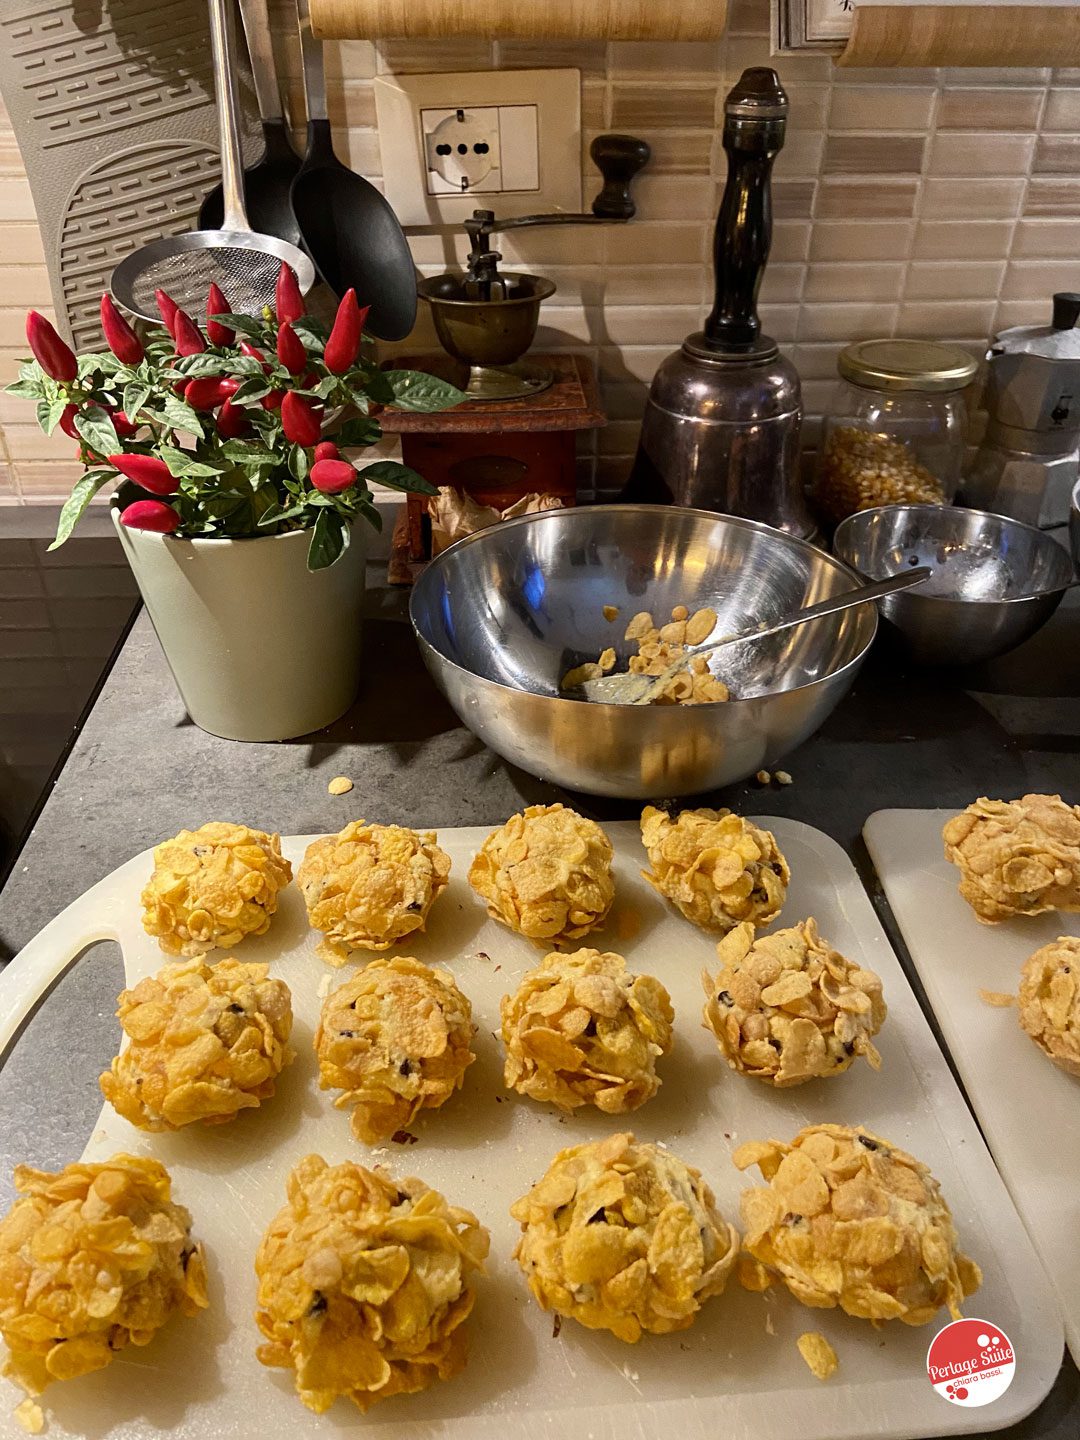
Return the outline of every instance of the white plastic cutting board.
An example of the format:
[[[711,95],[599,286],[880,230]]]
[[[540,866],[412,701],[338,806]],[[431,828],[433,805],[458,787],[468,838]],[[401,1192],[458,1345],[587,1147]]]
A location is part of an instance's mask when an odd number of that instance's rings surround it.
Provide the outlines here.
[[[461,1093],[413,1127],[419,1143],[370,1152],[351,1139],[347,1116],[318,1091],[311,1039],[327,969],[316,956],[298,891],[290,885],[269,935],[240,947],[245,959],[267,958],[293,989],[298,1057],[272,1102],[225,1127],[148,1137],[106,1110],[85,1152],[92,1160],[122,1149],[159,1156],[209,1253],[212,1308],[194,1321],[176,1320],[147,1350],[126,1349],[109,1369],[48,1391],[52,1436],[263,1439],[293,1429],[308,1437],[369,1430],[388,1440],[660,1440],[823,1440],[940,1435],[1007,1425],[1031,1410],[1052,1385],[1062,1351],[1061,1320],[1040,1264],[846,855],[831,839],[796,821],[769,819],[795,876],[782,919],[790,924],[812,913],[838,948],[881,973],[891,1015],[881,1036],[882,1074],[860,1063],[836,1079],[779,1093],[729,1072],[701,1023],[700,970],[715,963],[713,942],[668,908],[638,876],[643,854],[634,824],[606,826],[616,847],[617,903],[598,943],[625,953],[634,968],[660,976],[676,1005],[676,1042],[659,1095],[629,1120],[580,1112],[571,1118],[502,1091],[498,999],[544,952],[489,920],[464,878],[485,829],[445,830],[438,837],[454,863],[449,888],[434,908],[428,933],[403,949],[452,968],[476,1009],[478,1057]],[[728,1161],[734,1146],[753,1137],[791,1137],[804,1124],[822,1120],[861,1122],[927,1161],[941,1180],[966,1248],[985,1269],[985,1287],[969,1310],[1005,1328],[1021,1356],[1017,1380],[990,1409],[967,1410],[942,1401],[925,1378],[925,1354],[936,1327],[881,1329],[835,1312],[804,1310],[785,1292],[762,1297],[736,1285],[708,1303],[691,1330],[630,1345],[567,1321],[555,1339],[551,1316],[538,1311],[510,1255],[518,1231],[507,1206],[537,1179],[557,1149],[629,1126],[643,1139],[660,1140],[704,1171],[726,1215],[737,1219],[739,1191],[749,1182]],[[283,1201],[284,1176],[296,1159],[313,1150],[333,1163],[352,1158],[420,1176],[478,1214],[492,1232],[492,1257],[470,1325],[471,1357],[465,1374],[422,1395],[388,1402],[363,1416],[344,1402],[320,1419],[302,1410],[285,1372],[265,1370],[255,1360],[253,1259],[260,1233]],[[121,868],[50,925],[0,977],[0,1038],[38,973],[94,935],[118,935],[131,984],[160,965],[163,957],[140,929],[138,892],[150,869],[146,853]],[[841,1356],[839,1373],[824,1385],[811,1376],[794,1347],[798,1334],[822,1329]],[[284,851],[297,864],[306,839],[288,839]]]
[[[989,1007],[979,996],[980,989],[1016,994],[1023,963],[1032,952],[1061,935],[1080,935],[1080,916],[1054,913],[1013,919],[995,926],[981,924],[958,892],[958,871],[944,858],[941,830],[954,810],[884,810],[871,815],[864,830],[866,841],[891,907],[995,1159],[1055,1287],[1064,1312],[1066,1334],[1072,1355],[1080,1362],[1080,1082],[1053,1065],[1021,1029],[1015,1009]]]

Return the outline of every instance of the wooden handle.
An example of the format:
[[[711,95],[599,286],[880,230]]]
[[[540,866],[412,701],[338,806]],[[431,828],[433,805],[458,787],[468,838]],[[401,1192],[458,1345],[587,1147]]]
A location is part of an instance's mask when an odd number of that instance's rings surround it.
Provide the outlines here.
[[[318,38],[419,38],[469,36],[528,39],[560,38],[577,40],[602,39],[696,41],[719,39],[724,31],[727,0],[699,0],[691,5],[682,0],[526,0],[470,0],[466,5],[457,0],[310,0],[312,28]]]
[[[976,3],[949,5],[858,4],[855,10],[852,35],[836,63],[843,66],[896,67],[976,66],[981,67],[1068,67],[1080,65],[1080,5],[989,5]]]

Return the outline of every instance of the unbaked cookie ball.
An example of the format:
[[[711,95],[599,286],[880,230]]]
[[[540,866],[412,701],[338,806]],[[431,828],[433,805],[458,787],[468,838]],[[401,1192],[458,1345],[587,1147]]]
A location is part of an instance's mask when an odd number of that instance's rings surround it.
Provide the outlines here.
[[[297,877],[312,928],[324,933],[317,952],[330,963],[340,967],[355,950],[382,951],[409,934],[423,931],[430,909],[447,884],[451,866],[450,857],[437,846],[435,831],[419,832],[400,826],[371,824],[357,819],[336,835],[315,840],[307,849]]]
[[[127,1344],[147,1345],[175,1312],[191,1317],[208,1305],[203,1247],[192,1239],[190,1212],[171,1201],[170,1175],[158,1161],[118,1154],[105,1163],[73,1164],[54,1174],[19,1165],[13,1175],[19,1197],[0,1223],[0,1332],[10,1351],[2,1371],[35,1395],[54,1381],[69,1379],[106,1367]]]
[[[612,845],[599,825],[560,804],[530,807],[512,817],[488,836],[472,863],[468,879],[473,888],[486,902],[490,915],[526,937],[559,945],[580,939],[603,924],[613,902]]]
[[[142,893],[143,927],[169,955],[197,956],[215,947],[232,947],[246,936],[265,934],[278,905],[278,893],[292,878],[291,864],[281,855],[280,836],[225,822],[210,822],[193,831],[185,830],[154,848],[154,870]]]
[[[552,953],[524,976],[516,993],[501,1001],[502,1035],[506,1047],[505,1078],[507,1086],[540,1101],[553,1103],[566,1112],[591,1103],[603,1112],[617,1114],[636,1109],[655,1094],[661,1083],[655,1072],[656,1060],[671,1048],[674,1013],[667,991],[654,977],[631,974],[622,955],[583,948],[568,955]]]
[[[130,1042],[98,1081],[105,1099],[129,1122],[147,1131],[175,1130],[192,1123],[221,1124],[274,1095],[276,1078],[295,1055],[288,1042],[293,1020],[290,991],[283,981],[268,978],[269,966],[226,959],[211,968],[201,956],[165,967],[120,995],[117,1015]]]
[[[263,1365],[292,1370],[299,1399],[313,1412],[326,1412],[339,1396],[351,1400],[361,1410],[397,1394],[416,1392],[458,1373],[467,1361],[464,1322],[474,1306],[474,1273],[481,1271],[489,1246],[489,1234],[469,1211],[450,1205],[442,1195],[417,1179],[394,1180],[382,1169],[370,1170],[350,1162],[330,1168],[320,1156],[310,1155],[298,1163],[287,1179],[287,1202],[271,1222],[257,1251],[258,1303],[256,1322],[265,1341],[256,1352]]]
[[[739,1243],[737,1231],[718,1213],[712,1193],[697,1171],[657,1145],[635,1142],[633,1135],[623,1133],[559,1152],[539,1182],[510,1208],[523,1230],[514,1253],[538,1304],[593,1329],[607,1329],[623,1341],[636,1342],[643,1332],[665,1333],[690,1327],[704,1300],[721,1292],[735,1263]]]
[[[430,967],[410,957],[375,960],[325,998],[315,1039],[321,1089],[340,1089],[334,1106],[352,1111],[352,1132],[365,1144],[374,1145],[407,1126],[422,1109],[439,1107],[462,1085],[465,1070],[476,1058],[470,1048],[474,1029],[470,1004],[448,971]]]
[[[959,1251],[956,1228],[937,1181],[924,1164],[862,1128],[827,1124],[803,1128],[789,1144],[773,1140],[742,1144],[731,1158],[740,1171],[757,1164],[767,1184],[743,1192],[741,1202],[745,1249],[753,1259],[742,1281],[749,1288],[764,1289],[778,1279],[804,1304],[820,1308],[840,1307],[848,1314],[877,1321],[897,1318],[907,1325],[927,1324],[945,1305],[954,1319],[960,1317],[960,1304],[982,1284],[978,1265]]]
[[[1023,1028],[1054,1063],[1073,1075],[1080,1077],[1080,937],[1063,936],[1033,953],[1023,966],[1018,1002],[1020,1022]]]
[[[728,810],[699,809],[682,811],[675,819],[651,806],[645,808],[640,819],[642,838],[652,869],[641,874],[658,892],[674,904],[686,918],[707,931],[725,933],[744,920],[764,927],[781,911],[790,877],[789,867],[772,834]]]
[[[879,976],[850,962],[819,937],[815,920],[756,938],[753,925],[741,923],[716,946],[721,968],[715,978],[704,972],[702,980],[708,998],[702,1014],[731,1069],[783,1088],[842,1073],[862,1054],[874,1069],[880,1069],[880,1057],[871,1039],[880,1029],[887,1014]]]
[[[1080,806],[1070,806],[1057,796],[1030,794],[1014,802],[981,798],[946,823],[943,832],[946,858],[960,869],[960,892],[983,922],[996,923],[1018,914],[1035,915],[1049,910],[1080,911]]]

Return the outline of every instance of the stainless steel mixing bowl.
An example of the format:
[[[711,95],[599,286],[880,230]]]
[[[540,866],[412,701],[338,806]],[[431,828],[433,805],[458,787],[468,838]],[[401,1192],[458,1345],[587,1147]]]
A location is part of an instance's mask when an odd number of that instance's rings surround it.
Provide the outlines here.
[[[853,514],[837,528],[833,547],[840,558],[869,578],[881,579],[914,565],[929,565],[936,573],[916,589],[881,601],[882,613],[902,637],[911,657],[922,664],[961,666],[987,660],[1014,648],[1035,633],[1052,615],[1074,573],[1069,553],[1047,533],[1007,517],[956,507],[925,505],[890,505]]]
[[[414,586],[409,609],[421,652],[436,682],[467,728],[507,760],[542,778],[588,793],[631,798],[689,795],[730,784],[778,761],[820,726],[847,690],[876,633],[876,606],[868,604],[761,641],[746,642],[715,657],[713,667],[733,692],[730,702],[710,705],[633,707],[595,704],[559,695],[559,680],[570,668],[614,646],[622,669],[636,648],[622,638],[629,618],[644,609],[665,623],[675,605],[712,606],[719,616],[718,636],[852,588],[855,579],[847,568],[809,544],[761,524],[698,510],[636,505],[603,505],[551,511],[501,523],[455,544],[431,563]],[[614,623],[602,616],[608,604],[620,610]]]

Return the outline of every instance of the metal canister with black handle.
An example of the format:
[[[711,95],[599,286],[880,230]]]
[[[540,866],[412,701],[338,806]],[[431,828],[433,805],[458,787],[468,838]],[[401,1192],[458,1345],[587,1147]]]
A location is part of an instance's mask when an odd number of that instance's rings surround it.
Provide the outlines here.
[[[692,506],[763,521],[799,537],[811,536],[815,527],[804,500],[799,475],[799,441],[802,415],[801,388],[795,367],[780,354],[775,341],[761,332],[756,300],[772,240],[771,169],[785,138],[788,98],[774,70],[759,66],[745,71],[724,102],[723,144],[728,156],[728,177],[716,225],[714,245],[715,302],[702,330],[689,336],[680,350],[665,360],[654,377],[646,407],[638,453],[623,497],[627,499]]]

